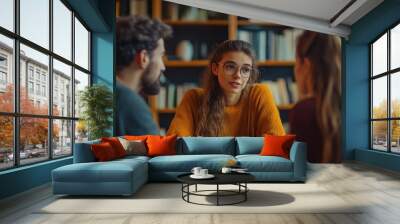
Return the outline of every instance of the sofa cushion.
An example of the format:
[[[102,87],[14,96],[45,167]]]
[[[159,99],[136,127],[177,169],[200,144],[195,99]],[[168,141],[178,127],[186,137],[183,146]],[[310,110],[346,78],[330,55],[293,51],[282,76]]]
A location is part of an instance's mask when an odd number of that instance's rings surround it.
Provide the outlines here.
[[[126,152],[126,155],[139,155],[143,156],[147,155],[147,150],[146,145],[144,140],[127,140],[121,137],[118,138]]]
[[[53,177],[53,181],[64,182],[128,182],[132,181],[132,177],[134,172],[142,172],[147,171],[147,163],[139,159],[133,159],[127,160],[127,159],[104,162],[78,163],[67,165],[56,169],[52,171]]]
[[[114,150],[115,154],[117,158],[121,158],[125,156],[126,156],[126,152],[123,146],[119,140],[118,137],[104,137],[100,140],[103,142],[107,142],[111,145]]]
[[[237,141],[236,148],[236,155],[253,154],[258,154],[260,153],[264,143],[264,138],[262,137],[236,137],[236,143]]]
[[[91,150],[91,145],[94,144],[98,144],[102,142],[99,140],[94,140],[92,141],[91,141],[75,143],[74,151],[73,156],[73,162],[76,163],[94,162],[97,160],[96,159],[92,151]]]
[[[294,141],[296,136],[294,135],[275,136],[271,135],[265,135],[264,138],[264,145],[260,153],[260,155],[265,156],[278,156],[283,157],[287,159],[290,159],[289,155],[290,153],[290,149]]]
[[[235,143],[233,137],[184,137],[180,139],[178,149],[178,154],[192,155],[207,154],[219,154],[234,155],[235,151]]]
[[[91,149],[96,159],[96,160],[101,162],[113,160],[118,158],[115,151],[109,142],[103,142],[98,144],[93,144],[91,145]]]
[[[282,157],[272,156],[249,155],[239,155],[235,157],[238,161],[241,168],[247,168],[249,172],[292,172],[293,170],[293,165],[292,161],[289,160]]]
[[[226,164],[229,159],[236,159],[230,155],[223,155],[209,154],[207,155],[184,155],[164,156],[154,157],[149,160],[149,170],[152,172],[156,171],[171,172],[169,171],[178,172],[191,172],[192,167],[202,167],[208,169],[212,172],[218,171]]]
[[[176,153],[176,145],[177,135],[163,136],[162,136],[151,135],[147,137],[146,142],[148,149],[148,156],[155,157],[153,156],[171,155],[175,155]]]
[[[151,158],[146,156],[133,155],[129,155],[131,156],[126,156],[126,157],[115,160],[112,162],[125,162],[129,163],[129,162],[137,160],[139,161],[148,162],[148,160]]]
[[[125,137],[123,138],[130,141],[135,140],[137,140],[146,141],[146,140],[148,136],[149,135],[132,136],[134,135],[126,135],[122,137]]]

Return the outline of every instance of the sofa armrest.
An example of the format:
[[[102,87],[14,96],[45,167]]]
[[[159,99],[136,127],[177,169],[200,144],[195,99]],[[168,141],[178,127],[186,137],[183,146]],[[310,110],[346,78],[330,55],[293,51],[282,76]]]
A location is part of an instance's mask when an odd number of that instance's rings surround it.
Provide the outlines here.
[[[304,181],[306,180],[307,168],[307,148],[306,143],[297,141],[296,141],[292,144],[290,152],[290,159],[293,163],[294,168],[293,173],[294,173],[293,177],[295,181]]]
[[[78,163],[95,162],[96,160],[91,150],[91,145],[100,143],[100,141],[98,140],[93,140],[95,141],[91,141],[80,143],[76,143],[74,144],[73,163]]]

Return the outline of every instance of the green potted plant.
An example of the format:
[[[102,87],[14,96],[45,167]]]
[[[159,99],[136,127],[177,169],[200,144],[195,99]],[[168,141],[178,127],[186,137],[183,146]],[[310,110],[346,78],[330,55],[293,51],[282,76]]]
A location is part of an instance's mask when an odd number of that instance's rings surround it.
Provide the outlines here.
[[[94,84],[93,86],[87,87],[79,93],[80,96],[79,101],[79,105],[82,111],[80,124],[86,126],[89,140],[97,139],[102,137],[106,137],[110,136],[109,130],[112,126],[113,104],[113,95],[109,88],[104,85],[100,84]]]

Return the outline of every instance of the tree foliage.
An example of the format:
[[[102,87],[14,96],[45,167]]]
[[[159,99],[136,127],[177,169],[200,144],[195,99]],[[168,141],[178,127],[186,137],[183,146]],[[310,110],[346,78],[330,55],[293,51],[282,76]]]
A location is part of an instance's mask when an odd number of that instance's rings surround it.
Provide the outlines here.
[[[24,149],[26,145],[46,144],[48,139],[48,119],[43,118],[21,117],[20,120],[20,148]],[[13,148],[13,116],[0,116],[0,147],[5,148]],[[47,104],[36,105],[30,100],[27,92],[24,87],[20,87],[20,105],[21,111],[25,114],[47,114],[47,106],[42,106]],[[5,92],[0,94],[0,111],[7,112],[13,112],[14,102],[13,91],[13,85],[8,85]],[[53,125],[53,138],[57,138],[59,134],[59,129],[57,125]],[[59,113],[56,108],[55,113]]]
[[[376,121],[374,122],[373,123],[373,130],[374,138],[386,138],[387,134],[387,121]],[[373,108],[373,118],[388,118],[387,106],[387,102],[386,100],[381,102],[378,106]],[[398,121],[392,121],[391,125],[392,133],[392,141],[397,141],[400,137],[400,122]],[[394,99],[396,100],[392,100],[391,109],[391,117],[395,118],[399,118],[400,116],[400,100]]]
[[[110,134],[108,131],[112,126],[112,118],[113,96],[112,92],[105,86],[100,84],[96,84],[89,87],[86,87],[83,91],[79,93],[80,97],[80,106],[82,109],[82,114],[81,118],[85,121],[80,123],[80,125],[86,125],[88,129],[89,135],[89,139],[96,139],[101,137],[110,136]]]

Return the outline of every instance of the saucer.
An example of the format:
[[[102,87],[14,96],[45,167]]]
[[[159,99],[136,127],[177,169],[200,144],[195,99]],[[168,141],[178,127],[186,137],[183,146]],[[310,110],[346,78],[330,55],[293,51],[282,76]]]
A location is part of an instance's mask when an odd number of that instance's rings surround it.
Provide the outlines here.
[[[210,179],[215,177],[215,176],[211,174],[203,175],[196,175],[192,174],[191,176],[190,174],[190,178],[197,179]]]

